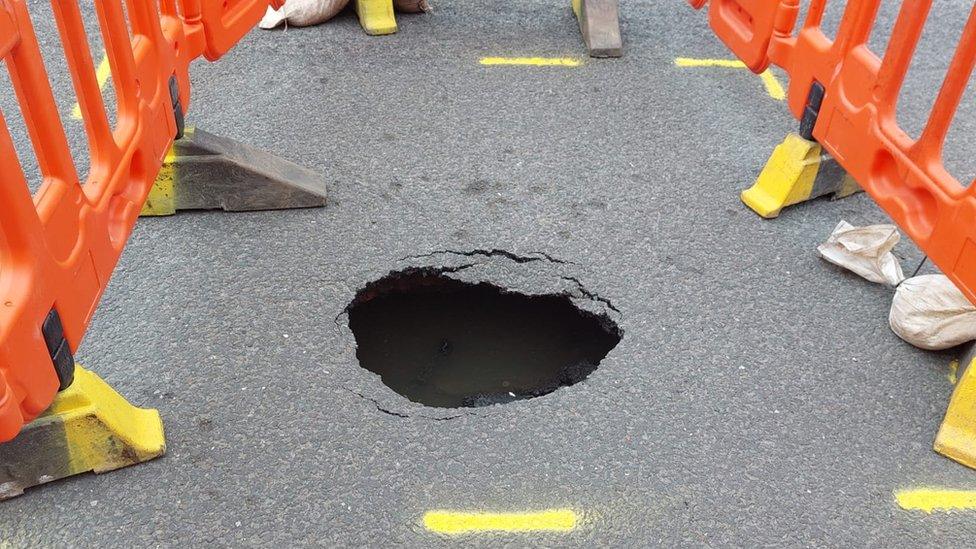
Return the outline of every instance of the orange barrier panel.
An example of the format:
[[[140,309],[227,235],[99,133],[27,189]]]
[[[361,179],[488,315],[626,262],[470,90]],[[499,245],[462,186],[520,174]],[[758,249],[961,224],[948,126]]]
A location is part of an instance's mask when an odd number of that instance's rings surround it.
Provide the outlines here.
[[[84,123],[91,159],[88,178],[81,182],[74,165],[25,0],[0,0],[0,55],[6,63],[44,182],[32,197],[5,121],[0,112],[0,295],[0,442],[12,439],[22,426],[47,408],[58,390],[70,384],[74,367],[73,358],[165,156],[180,129],[190,90],[187,67],[196,57],[217,59],[257,23],[270,0],[125,0],[101,0],[93,2],[111,71],[118,104],[116,126],[111,128],[96,77],[82,15],[76,0],[52,0],[51,4]]]
[[[796,28],[799,0],[713,0],[709,8],[710,25],[720,39],[753,70],[759,73],[771,63],[783,68],[790,76],[788,98],[790,110],[823,146],[940,268],[972,302],[976,303],[976,185],[965,187],[944,168],[942,154],[945,138],[965,91],[976,61],[976,4],[971,11],[958,44],[945,46],[955,46],[953,57],[923,131],[917,140],[909,137],[896,121],[896,106],[899,94],[932,4],[932,0],[903,0],[883,58],[867,46],[881,0],[848,0],[836,37],[831,41],[820,28],[827,0],[811,0],[805,22]],[[705,0],[688,0],[696,8],[704,6]]]

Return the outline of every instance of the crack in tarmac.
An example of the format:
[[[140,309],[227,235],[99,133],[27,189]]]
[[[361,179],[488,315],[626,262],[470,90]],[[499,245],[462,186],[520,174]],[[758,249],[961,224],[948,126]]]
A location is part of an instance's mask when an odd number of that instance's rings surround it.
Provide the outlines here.
[[[394,417],[403,418],[416,418],[434,421],[450,421],[465,416],[479,417],[477,413],[463,412],[456,415],[444,417],[433,417],[420,414],[416,415],[407,414],[402,412],[393,411],[382,406],[377,399],[365,395],[346,386],[340,387],[365,401],[372,403],[377,410],[383,413]]]
[[[612,303],[608,298],[605,298],[596,293],[586,289],[580,280],[574,277],[568,276],[561,276],[562,280],[570,281],[576,284],[578,290],[582,296],[593,301],[597,301],[603,303],[610,309],[619,315],[622,312],[616,307]]]
[[[408,274],[412,272],[426,272],[434,274],[455,273],[476,266],[484,264],[483,262],[464,264],[452,267],[444,266],[418,267],[409,268],[398,272],[402,274]],[[355,297],[351,302],[346,305],[335,317],[333,321],[336,326],[342,328],[338,321],[342,316],[347,315],[350,307],[356,303]],[[387,276],[395,273],[395,271],[390,271]]]
[[[402,257],[399,261],[404,261],[410,259],[419,259],[426,258],[441,254],[451,254],[469,257],[478,256],[492,257],[499,256],[505,257],[517,263],[528,263],[538,261],[546,261],[558,264],[566,264],[579,265],[574,262],[557,258],[547,253],[535,251],[530,253],[541,257],[526,256],[517,254],[503,249],[475,249],[467,252],[463,251],[444,249],[446,250],[435,250],[428,253]]]
[[[544,261],[556,264],[580,265],[575,262],[557,258],[545,252],[530,252],[540,257],[520,255],[503,249],[495,249],[476,249],[468,251],[451,250],[447,249],[437,250],[422,254],[418,254],[401,257],[398,261],[405,261],[411,259],[421,259],[443,254],[449,254],[467,257],[483,256],[488,258],[501,256],[520,264]],[[619,315],[623,313],[608,299],[595,292],[588,290],[582,282],[576,277],[562,275],[561,279],[575,284],[579,295],[567,294],[571,297],[583,298],[602,303]],[[402,272],[414,270],[430,272],[434,274],[455,273],[475,266],[484,265],[483,262],[467,263],[453,267],[445,266],[411,267]],[[350,307],[355,303],[355,298],[341,310],[335,317],[333,321],[336,326],[342,328],[338,321],[342,316],[347,315]]]

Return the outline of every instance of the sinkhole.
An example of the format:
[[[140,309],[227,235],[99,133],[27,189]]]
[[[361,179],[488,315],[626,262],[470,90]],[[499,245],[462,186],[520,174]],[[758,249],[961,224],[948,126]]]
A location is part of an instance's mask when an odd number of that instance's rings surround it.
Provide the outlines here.
[[[465,283],[430,270],[411,270],[392,274],[363,288],[348,308],[349,325],[357,344],[357,358],[361,366],[379,375],[383,383],[404,397],[427,406],[446,408],[487,406],[540,396],[584,380],[620,340],[622,331],[608,317],[578,309],[567,295],[526,295],[509,291],[488,283]]]

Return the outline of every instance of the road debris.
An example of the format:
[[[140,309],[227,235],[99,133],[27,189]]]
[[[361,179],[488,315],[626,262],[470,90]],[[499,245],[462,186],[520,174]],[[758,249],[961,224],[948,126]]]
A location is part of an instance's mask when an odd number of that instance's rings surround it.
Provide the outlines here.
[[[900,264],[891,251],[901,238],[896,226],[887,224],[855,227],[842,219],[825,243],[821,244],[818,248],[820,255],[829,262],[845,268],[872,282],[895,287],[905,278]]]

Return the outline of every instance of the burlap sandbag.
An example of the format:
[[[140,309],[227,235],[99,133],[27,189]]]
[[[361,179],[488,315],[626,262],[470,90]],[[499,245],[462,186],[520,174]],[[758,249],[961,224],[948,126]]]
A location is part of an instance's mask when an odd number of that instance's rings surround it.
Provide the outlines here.
[[[898,286],[892,304],[889,317],[889,323],[893,332],[907,342],[917,347],[930,350],[938,350],[947,349],[976,339],[976,308],[946,276],[939,274],[917,276],[906,280]]]
[[[431,10],[429,3],[425,0],[393,0],[393,4],[396,11],[411,13],[430,12]]]
[[[348,4],[350,0],[287,0],[279,11],[269,7],[264,17],[259,23],[259,27],[263,29],[271,29],[283,24],[299,27],[315,25],[326,21],[334,17]]]

